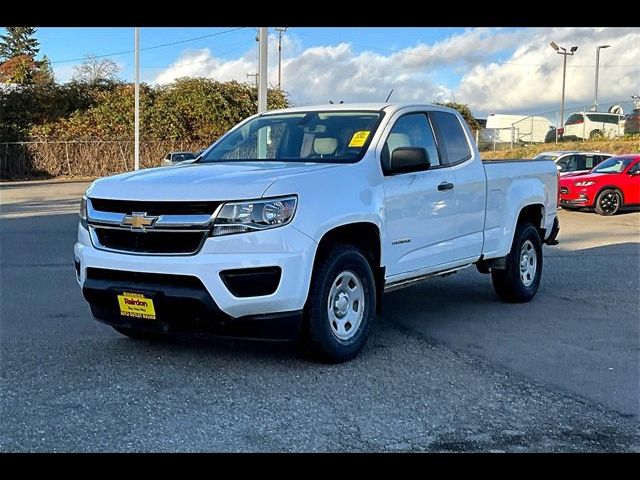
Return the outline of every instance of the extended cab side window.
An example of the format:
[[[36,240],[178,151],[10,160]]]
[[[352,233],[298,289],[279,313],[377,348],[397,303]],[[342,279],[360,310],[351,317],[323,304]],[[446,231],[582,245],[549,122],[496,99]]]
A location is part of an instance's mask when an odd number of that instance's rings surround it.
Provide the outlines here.
[[[392,128],[388,136],[382,151],[381,158],[383,165],[388,165],[389,161],[394,150],[399,147],[422,147],[426,149],[432,168],[441,164],[433,132],[425,113],[411,113],[403,116],[398,119]]]
[[[448,112],[432,111],[429,115],[434,121],[434,125],[437,135],[439,145],[444,157],[449,165],[453,165],[468,160],[472,156],[468,141],[458,117]]]

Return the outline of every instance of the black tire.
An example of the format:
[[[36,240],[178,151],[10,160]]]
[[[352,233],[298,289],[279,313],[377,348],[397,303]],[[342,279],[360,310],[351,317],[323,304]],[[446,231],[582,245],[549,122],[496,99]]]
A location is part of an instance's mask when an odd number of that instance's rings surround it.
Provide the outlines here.
[[[517,226],[511,250],[506,259],[506,266],[505,270],[492,269],[491,273],[493,286],[496,293],[503,302],[516,303],[528,302],[535,296],[540,282],[543,264],[542,245],[538,230],[530,222],[522,222]],[[528,278],[526,285],[521,276],[521,253],[525,244],[535,252],[534,266],[535,272]],[[530,252],[527,257],[530,261]]]
[[[595,210],[599,215],[608,216],[615,215],[619,211],[622,204],[622,198],[619,192],[614,189],[604,189],[598,196],[595,203]]]
[[[594,130],[590,132],[589,138],[592,139],[602,139],[604,136],[603,132],[600,130]]]
[[[147,340],[156,339],[160,336],[158,333],[148,332],[122,327],[113,326],[114,330],[123,335],[135,340]]]
[[[329,249],[317,262],[312,279],[308,299],[304,310],[305,328],[305,352],[322,361],[332,363],[344,362],[356,357],[366,342],[375,316],[376,308],[376,286],[371,266],[361,251],[355,247],[347,244],[337,244]],[[346,314],[351,315],[353,310],[358,317],[358,307],[362,308],[362,317],[358,325],[353,332],[345,331],[344,335],[353,335],[346,339],[340,339],[335,331],[339,326],[330,320],[329,305],[329,296],[335,283],[346,275],[353,274],[362,290],[364,307],[360,304],[346,297],[344,301],[347,306]]]

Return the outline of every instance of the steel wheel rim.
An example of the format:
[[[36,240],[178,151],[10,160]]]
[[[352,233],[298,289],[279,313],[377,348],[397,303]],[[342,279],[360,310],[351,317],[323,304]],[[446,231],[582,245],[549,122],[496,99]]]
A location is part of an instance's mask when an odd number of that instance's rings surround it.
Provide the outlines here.
[[[365,299],[362,283],[359,278],[353,271],[348,270],[342,272],[336,276],[333,282],[329,293],[327,305],[328,320],[332,332],[335,337],[343,341],[351,339],[357,332],[364,317]]]
[[[519,268],[521,281],[525,287],[529,287],[534,282],[537,266],[537,254],[534,245],[530,240],[526,240],[521,248]]]
[[[619,205],[619,200],[618,195],[614,192],[608,192],[607,194],[603,195],[600,201],[600,206],[603,212],[608,213],[614,213],[618,209]]]

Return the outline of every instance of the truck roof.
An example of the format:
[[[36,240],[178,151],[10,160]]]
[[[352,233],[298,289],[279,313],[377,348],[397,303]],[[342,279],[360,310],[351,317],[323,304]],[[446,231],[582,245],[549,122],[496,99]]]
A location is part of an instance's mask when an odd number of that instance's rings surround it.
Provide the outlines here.
[[[316,111],[320,110],[327,111],[341,111],[348,110],[371,111],[381,111],[389,108],[393,110],[408,107],[443,107],[427,103],[402,103],[382,102],[378,103],[373,102],[369,103],[349,103],[319,104],[282,109],[270,110],[263,113],[266,114],[281,113],[285,112],[290,113]]]

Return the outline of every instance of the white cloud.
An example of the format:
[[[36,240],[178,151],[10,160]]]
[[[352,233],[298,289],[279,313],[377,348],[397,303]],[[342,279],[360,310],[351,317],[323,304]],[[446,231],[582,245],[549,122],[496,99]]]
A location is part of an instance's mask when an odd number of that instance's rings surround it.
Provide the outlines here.
[[[471,103],[475,111],[493,112],[506,111],[535,113],[558,108],[560,101],[563,58],[549,46],[551,40],[564,47],[578,45],[578,50],[573,57],[567,57],[567,73],[564,104],[590,106],[594,95],[595,49],[597,45],[610,44],[611,48],[601,51],[599,89],[598,96],[602,107],[607,107],[601,102],[611,100],[630,100],[630,95],[640,92],[640,28],[571,29],[567,28],[546,28],[542,29],[528,29],[511,56],[504,61],[512,64],[502,64],[492,63],[477,65],[464,75],[455,91],[459,101]]]
[[[566,105],[581,103],[589,105],[593,96],[594,56],[596,44],[611,44],[611,48],[601,52],[599,99],[625,99],[640,91],[640,28],[556,28],[502,29],[476,28],[467,30],[432,45],[422,44],[396,52],[377,53],[370,51],[355,52],[353,46],[347,43],[303,49],[294,32],[288,32],[283,38],[283,86],[297,105],[335,101],[381,101],[394,89],[392,100],[424,102],[451,99],[469,104],[475,113],[507,112],[536,113],[558,106],[559,101],[563,59],[548,46],[551,39],[564,46],[579,45],[576,56],[568,58]],[[208,49],[187,51],[154,79],[158,83],[167,83],[183,76],[202,76],[223,80],[249,81],[247,74],[256,72],[257,48],[253,46],[242,57],[230,60],[221,59]],[[269,37],[269,84],[277,85],[277,34]],[[503,63],[493,63],[497,54]],[[610,65],[631,65],[627,67],[607,67]]]
[[[56,81],[60,83],[65,83],[71,80],[73,76],[75,67],[80,64],[66,64],[62,65],[52,65],[52,68]]]

